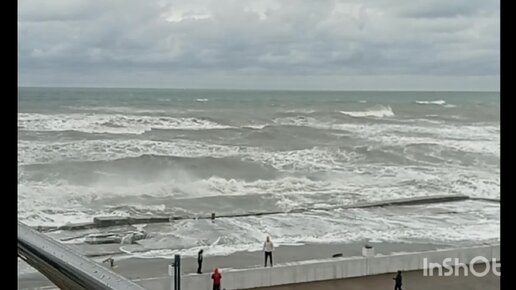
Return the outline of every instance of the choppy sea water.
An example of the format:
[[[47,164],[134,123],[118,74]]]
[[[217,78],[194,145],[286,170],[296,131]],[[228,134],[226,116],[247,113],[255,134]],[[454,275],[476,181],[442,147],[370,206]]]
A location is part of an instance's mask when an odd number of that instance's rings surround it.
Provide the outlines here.
[[[71,222],[91,221],[93,216],[110,215],[239,213],[253,211],[280,211],[303,207],[322,207],[418,196],[463,194],[474,197],[500,198],[500,151],[499,92],[328,92],[116,89],[18,88],[18,218],[29,225],[61,225]],[[500,204],[480,201],[454,203],[382,208],[306,212],[294,214],[219,220],[215,223],[203,220],[187,220],[168,225],[150,225],[145,228],[152,233],[152,238],[140,242],[145,251],[138,254],[145,257],[166,256],[179,249],[185,254],[194,253],[200,247],[221,254],[257,248],[268,233],[279,244],[352,242],[357,240],[448,242],[499,240]]]

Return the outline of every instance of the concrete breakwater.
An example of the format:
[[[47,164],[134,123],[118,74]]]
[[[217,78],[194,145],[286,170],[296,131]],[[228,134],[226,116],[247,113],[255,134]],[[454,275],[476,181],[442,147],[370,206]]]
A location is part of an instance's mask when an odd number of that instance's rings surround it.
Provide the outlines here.
[[[309,207],[293,209],[288,211],[275,211],[253,212],[217,215],[216,213],[210,213],[205,215],[173,216],[175,215],[161,216],[140,216],[128,217],[116,216],[94,217],[93,222],[79,223],[68,224],[60,227],[48,227],[38,226],[32,227],[42,232],[60,230],[79,230],[117,226],[142,224],[157,223],[165,223],[179,220],[192,219],[234,218],[252,216],[261,216],[279,214],[299,213],[316,210],[331,210],[342,209],[365,208],[382,207],[389,206],[418,205],[435,203],[454,202],[468,200],[481,200],[487,202],[499,202],[499,200],[489,200],[473,198],[463,195],[439,195],[435,196],[431,196],[397,199],[374,202],[360,203],[349,205],[343,205],[327,207]]]

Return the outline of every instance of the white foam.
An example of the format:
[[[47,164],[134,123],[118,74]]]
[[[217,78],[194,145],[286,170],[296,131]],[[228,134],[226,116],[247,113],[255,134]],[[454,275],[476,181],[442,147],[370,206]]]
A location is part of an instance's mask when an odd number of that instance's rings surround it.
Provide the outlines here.
[[[208,99],[204,98],[199,98],[195,100],[198,102],[208,102]]]
[[[217,177],[211,177],[208,179],[194,182],[192,188],[200,187],[200,195],[194,195],[188,194],[188,198],[195,196],[205,196],[210,193],[213,195],[224,195],[226,196],[255,194],[272,194],[277,197],[291,194],[301,198],[303,194],[312,194],[337,193],[343,189],[342,185],[339,181],[334,182],[322,180],[318,181],[311,180],[305,177],[291,177],[287,177],[271,180],[260,180],[247,182],[242,180],[228,179]],[[295,204],[288,203],[291,208]]]
[[[249,124],[247,125],[243,125],[242,128],[258,129],[262,129],[266,127],[267,126],[269,125],[267,124]]]
[[[159,236],[141,242],[138,252],[134,252],[134,256],[144,258],[169,258],[176,254],[194,257],[201,248],[205,250],[205,256],[226,255],[240,251],[260,251],[265,236],[270,235],[279,252],[282,245],[301,245],[309,243],[347,243],[374,240],[378,242],[401,242],[422,241],[432,243],[456,243],[464,241],[475,242],[500,240],[499,205],[474,202],[464,202],[461,203],[438,204],[430,206],[414,206],[401,209],[395,208],[361,209],[328,212],[324,214],[296,214],[230,219],[222,218],[213,223],[203,220],[183,221],[172,225],[168,232],[161,230]],[[436,209],[441,212],[436,214]]]
[[[460,172],[460,171],[451,176],[455,176],[455,180],[449,180],[450,187],[450,191],[465,194],[472,197],[489,198],[500,199],[500,171],[488,172],[470,172],[464,171]],[[446,183],[448,180],[445,180]]]
[[[66,161],[92,161],[109,160],[146,155],[157,155],[196,158],[201,157],[212,157],[217,158],[235,156],[240,156],[243,160],[257,162],[285,171],[306,170],[310,171],[336,169],[344,167],[347,162],[359,160],[364,157],[355,152],[350,152],[338,148],[314,147],[309,149],[285,151],[268,151],[258,148],[220,145],[184,140],[176,140],[170,142],[143,140],[91,140],[80,142],[47,142],[18,140],[18,164],[51,163]]]
[[[303,126],[324,129],[326,129],[331,127],[330,123],[318,121],[318,120],[312,117],[296,116],[298,117],[289,117],[279,118],[273,119],[273,123],[280,125],[289,126]]]
[[[142,184],[138,182],[132,182],[118,184],[109,180],[98,182],[84,186],[72,185],[64,182],[48,183],[26,182],[18,185],[18,218],[31,225],[59,226],[71,222],[90,222],[93,215],[112,215],[127,216],[133,214],[135,210],[140,214],[158,214],[171,211],[162,204],[150,205],[141,205],[125,204],[128,208],[121,207],[114,210],[113,206],[106,205],[102,208],[86,206],[105,198],[141,196],[160,198],[188,199],[215,196],[227,196],[267,194],[284,195],[295,195],[298,201],[303,198],[303,194],[319,194],[332,192],[336,193],[340,191],[341,185],[325,181],[313,181],[306,178],[287,177],[276,180],[260,180],[249,182],[243,180],[227,179],[216,177],[211,177],[207,179],[189,179],[184,176],[163,176],[163,178],[151,183]],[[292,201],[280,206],[286,210],[296,206]]]
[[[435,138],[417,137],[410,137],[378,136],[371,139],[386,145],[391,145],[402,146],[420,144],[435,144],[459,151],[474,153],[490,154],[499,157],[500,155],[500,140],[484,140],[480,141],[466,140],[448,140],[450,139],[436,140]]]
[[[297,113],[306,114],[310,114],[315,112],[315,110],[305,109],[292,109],[283,111],[285,113]]]
[[[192,118],[156,116],[129,115],[115,114],[57,114],[51,115],[27,113],[18,113],[18,126],[29,131],[67,131],[71,130],[89,133],[131,134],[141,134],[152,129],[178,129],[201,130],[231,128],[231,127],[203,119]]]
[[[80,222],[91,221],[92,215],[131,215],[133,210],[151,213],[169,212],[171,209],[161,204],[136,206],[129,204],[131,211],[121,208],[115,211],[108,206],[101,209],[88,207],[92,202],[103,198],[141,196],[160,198],[187,199],[219,196],[272,195],[276,200],[276,206],[284,211],[309,205],[314,206],[343,205],[361,202],[424,196],[447,193],[454,194],[463,194],[476,197],[499,198],[500,186],[499,170],[478,170],[444,165],[438,168],[434,167],[423,168],[414,166],[397,167],[380,164],[353,165],[352,170],[335,172],[323,179],[313,180],[306,177],[287,176],[279,179],[250,181],[223,178],[214,176],[206,179],[198,179],[176,174],[171,176],[166,174],[149,183],[131,182],[125,180],[121,183],[108,179],[84,186],[70,185],[65,182],[59,181],[52,183],[23,182],[18,185],[18,213],[20,220],[24,220],[33,225],[62,225],[68,222]]]
[[[394,112],[392,110],[390,106],[378,106],[373,108],[372,108],[365,111],[340,111],[340,113],[351,116],[352,117],[375,117],[379,118],[384,117],[390,117],[394,116]]]
[[[436,144],[462,151],[476,153],[492,154],[498,157],[500,156],[500,139],[499,126],[489,125],[488,124],[475,126],[471,125],[441,125],[437,126],[432,124],[427,125],[419,124],[337,124],[333,126],[336,129],[349,131],[353,133],[358,137],[377,142],[386,145],[404,146],[414,144]]]
[[[363,156],[355,152],[349,152],[343,149],[337,148],[313,147],[314,148],[289,151],[271,151],[257,152],[245,157],[245,159],[270,165],[277,169],[287,171],[293,171],[306,170],[310,171],[327,170],[342,168],[344,168],[348,162],[360,160]]]
[[[418,104],[427,105],[445,105],[446,103],[446,101],[445,101],[441,99],[442,100],[426,101],[414,101]]]
[[[130,140],[90,140],[79,142],[52,142],[32,141],[18,140],[18,160],[19,164],[45,163],[51,163],[63,161],[89,161],[112,160],[130,157],[136,157],[144,155],[158,155],[182,157],[224,157],[237,155],[246,149],[235,146],[225,146],[185,140],[175,140],[171,142],[144,140],[138,139]]]
[[[181,111],[168,108],[166,111],[162,109],[142,109],[134,107],[120,106],[67,106],[66,108],[73,110],[80,111],[102,112],[103,113],[122,113],[127,114],[125,113],[134,114],[157,114],[170,113],[175,112],[173,113],[178,113]]]
[[[448,104],[446,101],[442,100],[435,100],[433,101],[415,101],[415,103],[422,105],[436,105],[441,106],[447,108],[454,108],[458,106],[452,104]]]

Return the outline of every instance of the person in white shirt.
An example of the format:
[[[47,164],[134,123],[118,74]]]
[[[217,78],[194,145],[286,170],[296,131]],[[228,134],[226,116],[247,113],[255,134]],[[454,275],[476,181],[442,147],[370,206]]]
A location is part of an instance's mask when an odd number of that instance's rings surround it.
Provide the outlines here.
[[[265,254],[265,268],[267,265],[267,260],[269,257],[271,267],[273,266],[272,253],[274,250],[274,246],[272,242],[271,241],[269,236],[267,236],[266,241],[265,241],[263,246],[263,250]]]

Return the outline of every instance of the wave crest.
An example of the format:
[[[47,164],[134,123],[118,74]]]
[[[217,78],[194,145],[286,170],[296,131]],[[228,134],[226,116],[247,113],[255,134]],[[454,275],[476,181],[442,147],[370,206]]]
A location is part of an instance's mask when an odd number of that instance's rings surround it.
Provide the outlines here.
[[[446,103],[446,101],[445,101],[441,99],[442,100],[426,101],[415,101],[415,103],[423,105],[445,105]]]
[[[435,105],[442,106],[446,108],[453,108],[457,105],[449,104],[444,100],[440,99],[442,100],[426,101],[415,101],[416,104],[423,105]]]
[[[110,114],[58,114],[52,115],[40,114],[18,113],[18,126],[23,128],[28,131],[77,131],[90,133],[129,134],[142,134],[147,131],[154,129],[169,129],[192,130],[222,129],[231,127],[203,118],[185,117],[151,116],[132,115]]]
[[[379,106],[372,108],[365,111],[340,111],[340,113],[353,117],[379,117],[377,118],[386,117],[391,117],[395,115],[390,106]]]

